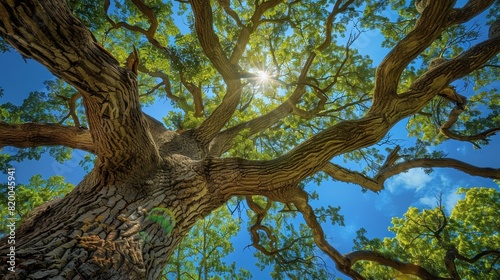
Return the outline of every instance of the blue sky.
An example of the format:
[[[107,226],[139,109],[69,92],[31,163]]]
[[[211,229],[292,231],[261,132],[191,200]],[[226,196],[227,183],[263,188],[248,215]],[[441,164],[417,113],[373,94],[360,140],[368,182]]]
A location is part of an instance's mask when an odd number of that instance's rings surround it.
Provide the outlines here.
[[[325,232],[332,245],[342,252],[350,252],[352,245],[352,240],[355,236],[355,231],[362,227],[367,228],[369,238],[387,236],[391,218],[405,213],[409,206],[424,207],[433,207],[436,203],[436,197],[442,192],[445,206],[449,212],[460,197],[456,193],[457,188],[478,186],[499,187],[491,180],[472,176],[450,169],[436,169],[432,174],[427,174],[421,169],[413,169],[387,180],[385,190],[378,194],[369,192],[362,193],[361,188],[355,185],[325,180],[320,186],[310,183],[306,189],[320,193],[321,200],[312,202],[314,206],[328,205],[341,206],[341,214],[345,215],[345,227],[325,225]],[[11,102],[18,105],[32,91],[44,89],[43,81],[51,79],[52,75],[41,65],[31,60],[25,61],[15,52],[0,53],[0,84],[5,94],[1,99],[0,103]],[[65,175],[68,181],[76,185],[83,176],[83,170],[77,165],[85,153],[76,151],[73,159],[61,165],[46,156],[39,162],[28,161],[15,165],[19,182],[26,183],[32,175],[41,174],[46,178],[53,175]],[[446,141],[438,147],[448,153],[449,157],[486,167],[500,167],[498,156],[500,134],[491,138],[491,145],[478,150],[473,148],[471,144],[453,141]],[[381,39],[376,32],[363,33],[353,46],[363,54],[370,54],[376,64],[382,59],[384,53],[373,54],[372,47],[380,45]],[[230,258],[239,261],[249,255],[253,255],[253,249],[244,249],[250,242],[249,234],[244,230],[234,239],[236,251]],[[145,108],[144,111],[160,120],[169,109],[169,102],[161,101],[151,107]],[[247,262],[241,266],[252,271],[254,277],[270,278],[267,271],[260,272]],[[390,132],[396,137],[405,138],[404,123],[400,123]],[[8,147],[3,150],[7,152],[14,150]],[[410,141],[401,145],[412,145]]]

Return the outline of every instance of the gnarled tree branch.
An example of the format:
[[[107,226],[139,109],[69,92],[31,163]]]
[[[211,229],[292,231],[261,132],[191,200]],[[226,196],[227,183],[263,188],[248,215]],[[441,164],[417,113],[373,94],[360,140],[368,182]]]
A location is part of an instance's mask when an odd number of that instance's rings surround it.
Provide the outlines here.
[[[397,89],[400,77],[403,71],[411,61],[412,61],[436,39],[446,26],[447,15],[452,8],[455,2],[454,0],[445,0],[443,1],[431,1],[418,20],[413,30],[393,48],[381,63],[377,69],[376,76],[376,80],[374,92],[374,107],[378,107],[378,103],[384,103],[386,99],[397,97]]]
[[[461,254],[457,251],[456,254],[456,258],[460,260],[464,261],[471,264],[475,263],[481,259],[482,258],[491,255],[496,255],[500,257],[500,250],[484,250],[486,251],[482,251],[471,258],[469,258]]]
[[[477,167],[455,159],[445,158],[426,158],[424,159],[417,159],[397,164],[380,170],[379,174],[375,177],[377,181],[380,180],[382,181],[390,177],[405,171],[412,168],[435,168],[433,167],[453,168],[474,176],[478,176],[490,178],[500,179],[500,168],[485,168]]]
[[[71,126],[65,126],[57,124],[39,124],[35,123],[15,124],[9,124],[0,122],[0,147],[11,146],[19,148],[25,148],[43,146],[64,146],[72,148],[84,150],[95,154],[95,148],[93,144],[89,130]]]
[[[450,130],[451,127],[455,124],[463,110],[458,108],[454,108],[450,113],[449,117],[447,121],[441,125],[440,130],[441,133],[449,138],[461,141],[468,141],[470,142],[480,140],[487,140],[491,136],[495,135],[496,133],[500,131],[500,127],[492,128],[479,133],[474,135],[461,135]]]
[[[301,190],[297,187],[290,189],[294,194],[288,201],[293,203],[302,214],[304,219],[313,232],[313,237],[315,244],[335,262],[338,269],[353,279],[361,280],[365,278],[352,269],[352,264],[350,260],[344,256],[326,241],[325,235],[320,223],[317,220],[312,207],[308,203],[307,193]]]
[[[292,202],[302,214],[307,224],[313,232],[314,240],[317,246],[331,258],[336,264],[339,270],[354,279],[365,279],[364,277],[352,269],[352,267],[357,261],[364,260],[374,261],[380,264],[391,267],[404,273],[414,275],[423,279],[436,280],[444,280],[448,278],[437,277],[422,267],[417,265],[405,263],[395,260],[375,251],[358,251],[342,255],[332,246],[326,241],[325,235],[320,224],[317,220],[312,207],[308,204],[307,197],[307,193],[297,188],[288,188],[289,191],[293,191],[293,195],[284,196],[286,202]]]
[[[429,280],[450,280],[453,278],[446,278],[435,276],[425,269],[423,267],[409,263],[405,263],[388,257],[381,253],[376,251],[356,251],[346,254],[345,257],[353,264],[359,261],[373,261],[385,266],[387,266],[397,270],[403,273],[417,276],[422,279]]]
[[[81,94],[82,93],[78,92],[74,94],[72,94],[69,98],[59,95],[55,95],[58,97],[62,99],[67,102],[69,110],[69,113],[61,120],[60,120],[59,124],[62,124],[67,118],[71,116],[75,125],[75,127],[81,127],[80,122],[76,112],[76,102],[80,97],[81,99]]]
[[[495,2],[495,0],[469,0],[464,7],[459,9],[455,9],[449,14],[448,19],[448,26],[465,22],[471,19],[477,15],[485,10]]]
[[[212,8],[209,0],[191,0],[190,2],[195,19],[195,30],[204,53],[209,59],[218,72],[220,73],[227,86],[225,95],[221,103],[211,115],[197,128],[192,132],[201,145],[208,147],[210,142],[224,126],[232,116],[238,105],[240,100],[242,87],[239,74],[235,65],[231,64],[224,51],[214,30],[213,23],[213,17]]]
[[[384,184],[387,179],[413,168],[452,168],[474,176],[479,176],[489,178],[500,179],[500,168],[496,168],[478,167],[455,159],[447,158],[424,158],[408,160],[407,161],[395,164],[395,161],[399,159],[398,151],[401,149],[398,145],[388,156],[385,162],[376,175],[372,178],[365,175],[331,163],[326,164],[321,170],[336,180],[344,182],[356,184],[366,189],[376,192],[380,191],[384,188]]]
[[[4,122],[0,122],[0,148],[7,146],[11,146],[19,148],[27,148],[43,146],[63,146],[86,151],[92,153],[96,152],[89,129],[72,126],[66,126],[59,124],[43,124],[37,123],[9,124]],[[144,114],[147,121],[149,131],[154,138],[167,131],[163,124],[147,114]]]

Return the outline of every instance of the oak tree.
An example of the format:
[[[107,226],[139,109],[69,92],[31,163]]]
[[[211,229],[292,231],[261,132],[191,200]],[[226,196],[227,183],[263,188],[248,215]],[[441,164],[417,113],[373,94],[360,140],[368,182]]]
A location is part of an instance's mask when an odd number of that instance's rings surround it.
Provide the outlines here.
[[[313,243],[335,263],[338,270],[354,279],[365,279],[353,266],[360,261],[371,261],[427,280],[438,277],[420,264],[397,260],[398,256],[385,256],[376,251],[364,251],[342,254],[329,243],[321,224],[327,215],[339,223],[336,208],[313,209],[308,201],[315,196],[303,189],[303,182],[313,179],[320,181],[327,176],[339,181],[353,183],[368,191],[383,191],[386,179],[412,168],[450,167],[475,176],[500,179],[500,169],[474,166],[424,148],[449,139],[470,142],[477,146],[486,145],[500,128],[498,93],[490,85],[498,78],[500,42],[496,18],[500,3],[493,0],[472,0],[457,4],[454,0],[431,1],[400,1],[353,0],[317,1],[220,1],[197,0],[171,2],[158,0],[98,1],[31,0],[27,1],[1,0],[0,5],[0,49],[14,48],[25,57],[39,62],[59,78],[47,84],[50,94],[32,93],[23,108],[9,104],[1,107],[0,145],[20,148],[14,159],[36,157],[46,151],[63,160],[73,148],[86,151],[96,157],[92,169],[72,191],[35,209],[16,232],[16,274],[7,274],[4,278],[115,279],[158,279],[184,237],[196,223],[235,197],[244,200],[255,216],[250,229],[253,245],[265,255],[286,262],[295,241],[275,242],[275,235],[263,221],[276,202],[282,204],[283,210],[301,214],[305,222],[299,233],[310,234],[310,239],[295,238],[311,248]],[[378,29],[385,38],[382,46],[389,49],[383,60],[375,68],[369,57],[360,54],[354,47],[360,30]],[[407,120],[408,135],[420,138],[413,147],[400,147],[386,137],[391,128]],[[170,99],[174,109],[166,113],[163,123],[143,113],[142,107],[162,98]],[[480,28],[494,27],[488,37],[481,37],[471,23],[485,11],[490,14]],[[355,162],[366,161],[365,170],[352,170],[331,161],[336,155]],[[2,272],[7,270],[6,256],[10,249],[3,238],[0,247]],[[472,85],[475,93],[460,92],[456,83]],[[457,279],[452,260],[446,279]],[[377,147],[381,143],[388,147],[387,153]],[[296,256],[295,260],[304,262],[307,258]]]

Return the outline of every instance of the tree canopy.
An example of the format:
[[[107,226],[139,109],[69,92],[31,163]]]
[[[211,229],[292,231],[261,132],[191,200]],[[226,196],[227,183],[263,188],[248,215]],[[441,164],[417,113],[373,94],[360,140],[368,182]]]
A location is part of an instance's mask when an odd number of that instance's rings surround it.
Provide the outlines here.
[[[492,0],[392,1],[373,0],[291,1],[160,0],[90,1],[57,0],[1,1],[0,6],[0,52],[17,50],[26,59],[36,59],[58,78],[45,82],[46,90],[31,92],[19,106],[8,101],[0,105],[0,147],[15,146],[15,152],[1,154],[0,165],[4,171],[24,160],[39,159],[46,153],[61,163],[71,159],[75,148],[87,153],[80,162],[87,175],[76,187],[57,177],[34,176],[28,184],[17,186],[18,247],[18,277],[67,278],[158,279],[165,276],[178,279],[249,278],[250,272],[222,259],[233,249],[227,238],[235,235],[245,224],[226,208],[246,209],[251,244],[262,268],[271,267],[275,279],[331,279],[332,273],[323,257],[334,263],[338,271],[354,279],[380,279],[391,277],[434,279],[494,279],[498,274],[498,227],[493,217],[498,211],[498,191],[481,187],[461,191],[465,196],[449,214],[440,203],[435,209],[423,210],[411,207],[403,218],[394,218],[391,230],[396,237],[370,240],[360,229],[353,252],[341,253],[330,243],[324,225],[345,225],[339,207],[305,187],[310,182],[320,184],[327,179],[358,185],[363,192],[384,192],[387,179],[417,167],[431,173],[434,168],[452,168],[473,176],[500,179],[500,168],[471,165],[464,160],[447,157],[442,144],[451,141],[468,142],[477,149],[491,144],[500,128],[500,100],[498,91],[500,71],[500,2]],[[167,101],[161,122],[142,112],[143,108]],[[360,37],[372,33],[373,52],[358,48]],[[406,131],[395,131],[408,139],[394,139],[391,129],[403,123]],[[2,207],[2,216],[9,216],[8,207]],[[314,200],[321,201],[324,206],[312,207]],[[0,245],[3,254],[10,246]]]

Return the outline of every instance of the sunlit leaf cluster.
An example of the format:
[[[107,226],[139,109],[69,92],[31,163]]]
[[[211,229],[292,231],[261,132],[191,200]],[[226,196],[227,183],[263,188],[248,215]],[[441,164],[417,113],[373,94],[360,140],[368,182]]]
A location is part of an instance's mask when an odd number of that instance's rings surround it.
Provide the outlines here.
[[[464,196],[449,213],[440,203],[436,197],[436,208],[420,210],[411,206],[402,218],[396,217],[392,219],[392,226],[388,228],[395,236],[382,239],[377,238],[371,239],[366,237],[367,231],[362,229],[357,232],[357,237],[354,241],[356,250],[377,250],[406,263],[412,263],[420,265],[430,272],[443,277],[448,277],[448,272],[443,261],[449,249],[454,248],[465,257],[471,259],[483,252],[496,250],[496,254],[486,255],[472,263],[461,261],[456,262],[458,272],[463,279],[497,279],[500,275],[499,259],[500,255],[499,223],[497,217],[500,212],[500,193],[497,189],[489,188],[472,188],[468,189],[460,189],[458,193]],[[388,276],[396,278],[403,277],[408,277],[397,271],[367,261],[356,265],[368,279],[384,279]]]
[[[190,232],[181,242],[177,247],[168,264],[164,271],[164,279],[251,279],[251,274],[248,270],[241,268],[237,268],[235,262],[229,263],[223,259],[235,250],[231,240],[240,230],[241,222],[229,212],[228,207],[223,206],[195,224]]]
[[[21,224],[37,206],[39,206],[48,201],[62,197],[73,189],[75,187],[70,183],[66,182],[64,176],[52,176],[47,179],[43,179],[41,175],[34,175],[27,184],[17,184],[15,190],[15,217],[12,217],[8,211],[7,203],[8,203],[7,196],[2,196],[0,199],[0,214],[3,221],[0,225],[0,232],[5,233],[9,232],[7,229],[8,218],[14,218],[16,221],[16,225]],[[2,189],[7,189],[7,185],[3,183]]]

